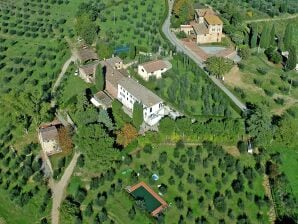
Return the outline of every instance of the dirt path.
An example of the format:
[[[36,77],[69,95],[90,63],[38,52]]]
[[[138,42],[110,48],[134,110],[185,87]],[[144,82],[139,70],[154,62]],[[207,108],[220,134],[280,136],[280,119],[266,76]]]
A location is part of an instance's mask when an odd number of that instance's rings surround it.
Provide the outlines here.
[[[274,207],[274,203],[271,193],[269,181],[269,177],[266,175],[264,175],[263,186],[265,190],[265,195],[268,196],[271,202],[271,205],[269,210],[268,213],[270,223],[274,224],[276,219],[276,216]]]
[[[73,157],[71,161],[65,171],[59,182],[55,182],[52,177],[49,182],[49,185],[52,191],[52,195],[53,201],[51,215],[52,224],[59,224],[60,210],[60,206],[62,201],[64,197],[64,193],[69,182],[71,176],[76,165],[78,157],[79,157],[80,153],[76,152]]]
[[[60,84],[63,77],[69,66],[72,61],[73,63],[75,59],[73,55],[65,62],[65,64],[63,66],[61,71],[52,89],[52,93],[55,92]]]
[[[59,75],[58,76],[58,77],[53,87],[52,88],[51,94],[55,93],[61,82],[63,77],[65,74],[70,64],[75,61],[75,57],[72,53],[72,56],[65,62]],[[56,103],[55,99],[53,98],[51,102],[51,107],[55,107]]]
[[[245,23],[249,24],[248,23],[264,22],[268,22],[275,21],[284,20],[293,19],[297,17],[298,17],[298,14],[293,14],[295,15],[290,15],[285,17],[269,18],[260,19],[250,20],[245,21]]]

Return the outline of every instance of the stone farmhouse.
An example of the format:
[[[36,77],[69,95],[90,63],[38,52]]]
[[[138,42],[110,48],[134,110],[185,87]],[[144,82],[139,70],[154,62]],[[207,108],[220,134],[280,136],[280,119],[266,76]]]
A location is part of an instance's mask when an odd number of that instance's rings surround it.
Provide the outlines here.
[[[144,121],[147,125],[152,126],[156,125],[161,120],[164,115],[164,104],[162,99],[152,92],[143,86],[130,76],[124,68],[123,70],[123,64],[122,60],[118,57],[114,57],[100,62],[103,68],[104,73],[105,77],[105,86],[104,94],[102,94],[97,93],[92,99],[98,102],[93,102],[94,106],[96,104],[100,105],[107,101],[106,97],[103,96],[105,94],[113,99],[117,99],[123,104],[123,108],[126,113],[131,117],[133,113],[133,106],[135,102],[140,102],[143,106],[143,111]],[[102,100],[99,100],[97,96],[102,96]]]
[[[172,66],[170,63],[170,62],[163,60],[154,60],[156,61],[152,61],[141,64],[138,67],[138,73],[144,80],[148,81],[150,77],[154,77],[158,79],[162,77],[163,76],[161,75],[173,67]]]
[[[38,134],[39,141],[43,150],[48,156],[62,152],[62,149],[59,144],[59,136],[57,126],[60,125],[61,125],[61,123],[53,122],[52,123],[43,125],[39,127]]]
[[[221,20],[212,9],[208,8],[205,8],[201,9],[196,9],[195,12],[194,21],[191,21],[189,24],[180,26],[180,31],[184,32],[188,35],[193,37],[193,39],[195,39],[198,44],[221,42],[222,37],[223,23]]]
[[[99,63],[99,59],[97,55],[94,51],[94,50],[86,46],[82,46],[81,48],[77,50],[76,54],[77,58],[76,57],[76,62],[78,66],[79,75],[85,82],[89,83],[93,83],[95,82],[96,70]]]

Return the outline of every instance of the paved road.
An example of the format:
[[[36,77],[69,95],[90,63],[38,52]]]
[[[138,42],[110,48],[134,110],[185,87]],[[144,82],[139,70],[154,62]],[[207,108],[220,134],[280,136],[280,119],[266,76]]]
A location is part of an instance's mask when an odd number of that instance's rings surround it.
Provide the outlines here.
[[[293,19],[297,17],[298,17],[298,14],[293,14],[295,15],[291,15],[284,17],[268,18],[258,19],[252,20],[248,20],[244,22],[248,24],[250,23],[261,22],[266,22],[275,21],[284,20]]]
[[[49,185],[52,191],[52,196],[53,200],[52,207],[51,216],[52,224],[59,224],[60,210],[60,206],[64,197],[64,193],[68,184],[72,174],[77,162],[77,160],[80,154],[76,152],[73,157],[67,168],[66,168],[64,173],[59,182],[56,182],[51,178],[49,182]]]
[[[169,9],[168,16],[165,21],[162,27],[162,30],[165,35],[171,43],[175,46],[177,51],[179,52],[183,52],[184,53],[194,60],[194,61],[199,67],[204,68],[203,60],[200,58],[189,49],[183,45],[179,39],[170,31],[170,21],[173,4],[173,0],[168,0],[169,4]],[[219,87],[243,112],[247,109],[245,105],[231,92],[225,87],[221,81],[217,79],[213,76],[210,76],[206,73],[205,73],[212,81],[215,85]]]

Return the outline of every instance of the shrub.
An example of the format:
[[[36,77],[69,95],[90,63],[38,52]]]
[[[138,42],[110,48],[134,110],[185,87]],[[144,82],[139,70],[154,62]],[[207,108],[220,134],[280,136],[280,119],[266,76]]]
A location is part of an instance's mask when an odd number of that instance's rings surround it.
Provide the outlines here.
[[[279,98],[274,99],[275,102],[280,105],[284,105],[285,100],[283,98],[277,97]]]
[[[268,69],[263,67],[260,67],[256,69],[258,73],[262,75],[266,75],[268,73]]]
[[[246,153],[247,151],[247,143],[245,143],[245,142],[241,140],[241,142],[240,140],[237,144],[237,148],[239,149],[240,153]]]

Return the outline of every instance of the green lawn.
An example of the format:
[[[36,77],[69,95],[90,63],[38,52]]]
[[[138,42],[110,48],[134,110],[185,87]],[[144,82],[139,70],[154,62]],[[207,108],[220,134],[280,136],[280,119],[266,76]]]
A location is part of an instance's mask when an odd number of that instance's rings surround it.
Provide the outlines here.
[[[49,219],[48,214],[50,214],[50,210],[51,204],[50,200],[48,203],[47,209],[41,213],[39,212],[40,204],[42,203],[43,195],[45,192],[44,190],[40,193],[34,196],[34,197],[30,203],[30,204],[23,207],[16,206],[14,202],[11,201],[7,193],[7,191],[1,189],[0,192],[0,221],[1,223],[1,218],[5,220],[6,221],[2,223],[11,224],[26,224],[39,223],[39,221],[43,216],[42,214]]]
[[[101,27],[100,35],[100,39],[106,40],[111,48],[115,49],[121,46],[138,46],[139,50],[143,51],[156,52],[159,46],[166,48],[165,42],[164,41],[159,33],[159,27],[163,20],[165,12],[165,0],[155,0],[147,1],[138,0],[134,1],[119,1],[119,4],[108,4],[101,13],[99,26]]]
[[[297,200],[298,196],[298,174],[295,168],[296,167],[297,167],[298,158],[298,154],[297,150],[292,150],[284,148],[276,147],[274,147],[273,150],[279,152],[281,155],[282,164],[281,165],[281,171],[285,173],[290,183],[293,193]]]
[[[148,218],[148,214],[139,210],[135,204],[136,215],[133,219],[129,218],[128,213],[134,203],[132,199],[124,189],[127,186],[131,186],[141,181],[146,182],[155,192],[159,192],[158,185],[163,184],[167,185],[167,191],[162,197],[170,206],[165,213],[165,223],[177,223],[182,214],[186,222],[193,223],[195,219],[200,218],[204,216],[210,223],[215,223],[222,219],[229,223],[235,223],[238,215],[245,213],[252,224],[256,223],[258,211],[262,214],[262,223],[268,223],[268,219],[267,215],[268,207],[264,203],[260,210],[253,200],[254,195],[261,198],[264,196],[263,177],[256,172],[253,168],[254,177],[252,186],[248,187],[248,182],[244,175],[244,190],[239,193],[234,193],[230,183],[237,177],[236,169],[239,173],[244,167],[254,167],[255,162],[253,157],[245,156],[245,163],[241,163],[242,155],[239,157],[238,168],[233,168],[228,174],[224,167],[218,168],[218,158],[226,160],[227,155],[220,149],[216,149],[208,151],[204,148],[194,149],[182,148],[178,150],[179,156],[174,156],[174,148],[170,146],[153,145],[153,150],[152,154],[148,154],[141,152],[139,156],[134,156],[133,161],[130,165],[123,165],[118,167],[114,177],[110,179],[106,176],[104,183],[100,182],[99,186],[91,189],[90,177],[99,176],[101,172],[92,174],[83,169],[77,169],[68,188],[68,193],[77,199],[77,190],[79,187],[87,189],[87,196],[83,201],[81,207],[83,211],[91,201],[94,213],[89,217],[83,216],[84,223],[89,223],[101,210],[102,206],[107,209],[108,219],[121,223],[133,223],[144,224],[150,222]],[[220,192],[224,196],[225,212],[222,212],[213,207],[213,198],[216,191]],[[180,165],[185,170],[183,175],[180,179],[175,173],[175,169],[170,167],[174,164]],[[97,196],[103,194],[107,193],[107,200],[103,204],[99,206],[96,201]],[[183,208],[177,208],[175,201],[179,196],[183,201]],[[167,152],[167,157],[166,161],[160,161],[160,152]],[[160,177],[158,181],[153,181],[151,177],[153,173],[157,173]],[[63,214],[61,219],[65,224],[71,221],[66,219],[67,215]],[[190,168],[188,164],[195,159],[199,159],[194,164],[194,168]],[[124,173],[122,171],[133,168],[133,172]],[[122,181],[122,185],[121,191],[118,187],[118,181]],[[170,176],[173,176],[174,184],[169,182]],[[198,205],[198,200],[202,196],[204,200]],[[230,208],[233,214],[230,217],[227,215]],[[140,173],[139,177],[134,177],[135,173]],[[242,200],[244,207],[238,202],[238,200]],[[236,162],[236,159],[229,157],[232,161]],[[183,187],[178,187],[181,181]],[[211,210],[207,208],[210,204]]]
[[[247,60],[243,61],[244,68],[237,72],[230,73],[226,77],[226,83],[229,88],[245,102],[249,102],[254,103],[258,105],[262,105],[266,107],[274,114],[282,114],[286,109],[290,108],[295,105],[296,100],[298,97],[298,88],[292,87],[288,81],[288,77],[296,77],[295,71],[287,72],[283,72],[280,65],[274,65],[267,61],[266,57],[261,53],[258,55],[252,56]],[[283,104],[278,103],[275,99],[280,98],[284,100]],[[266,71],[266,74],[262,74],[257,70],[262,69]]]

